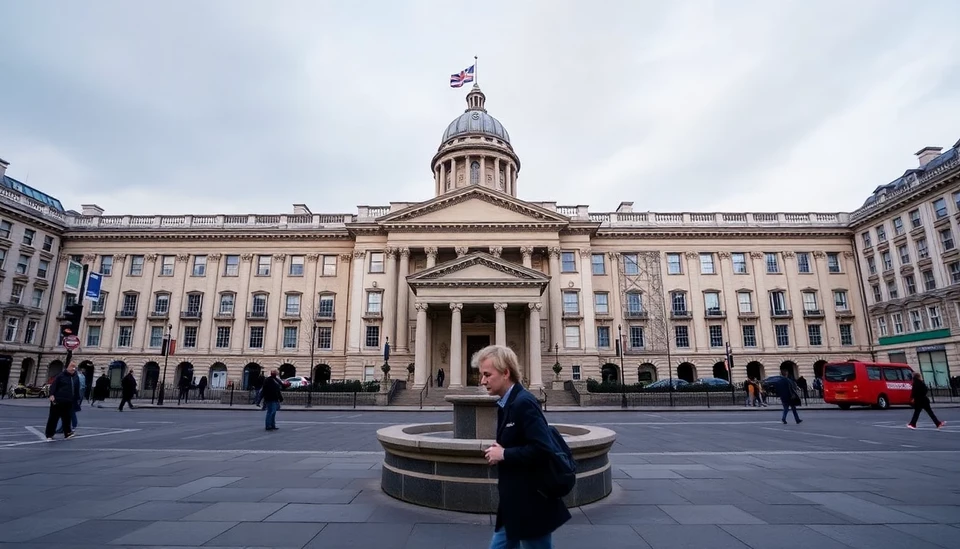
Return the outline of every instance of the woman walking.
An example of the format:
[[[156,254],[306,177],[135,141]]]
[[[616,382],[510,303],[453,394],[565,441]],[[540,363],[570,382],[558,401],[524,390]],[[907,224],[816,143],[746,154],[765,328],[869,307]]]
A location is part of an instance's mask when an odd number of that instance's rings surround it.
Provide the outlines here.
[[[932,410],[928,396],[928,390],[923,380],[922,373],[918,371],[913,373],[912,389],[911,396],[911,403],[915,409],[911,421],[906,426],[911,429],[916,429],[916,425],[920,415],[921,411],[926,411],[929,416],[938,429],[945,425],[945,422],[939,421],[935,414]]]

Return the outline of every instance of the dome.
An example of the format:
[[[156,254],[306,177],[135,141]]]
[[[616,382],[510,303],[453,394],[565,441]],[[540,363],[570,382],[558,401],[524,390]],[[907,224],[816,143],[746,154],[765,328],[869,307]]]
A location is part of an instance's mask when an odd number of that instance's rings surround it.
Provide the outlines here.
[[[470,134],[483,134],[500,139],[507,143],[510,142],[509,134],[500,122],[495,118],[487,113],[484,107],[485,97],[478,86],[474,85],[473,90],[466,96],[468,107],[466,111],[450,123],[443,135],[442,141],[445,142],[455,137]]]

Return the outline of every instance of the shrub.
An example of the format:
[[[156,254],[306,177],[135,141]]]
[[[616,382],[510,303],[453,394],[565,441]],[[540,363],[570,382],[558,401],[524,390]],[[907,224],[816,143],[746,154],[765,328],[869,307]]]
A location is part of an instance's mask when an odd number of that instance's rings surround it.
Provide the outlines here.
[[[605,382],[600,382],[591,378],[587,378],[587,391],[593,393],[618,393],[622,392],[629,393],[637,393],[642,391],[645,383],[628,384],[623,386],[623,390],[621,392],[621,384],[618,382],[613,382],[609,381]]]

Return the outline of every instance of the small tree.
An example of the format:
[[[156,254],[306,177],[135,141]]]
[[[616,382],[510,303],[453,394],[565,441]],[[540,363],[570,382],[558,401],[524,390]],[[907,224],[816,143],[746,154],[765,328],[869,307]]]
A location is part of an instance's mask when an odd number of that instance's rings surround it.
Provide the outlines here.
[[[560,374],[562,370],[562,365],[558,362],[557,361],[552,368],[557,380],[561,379],[560,378]]]

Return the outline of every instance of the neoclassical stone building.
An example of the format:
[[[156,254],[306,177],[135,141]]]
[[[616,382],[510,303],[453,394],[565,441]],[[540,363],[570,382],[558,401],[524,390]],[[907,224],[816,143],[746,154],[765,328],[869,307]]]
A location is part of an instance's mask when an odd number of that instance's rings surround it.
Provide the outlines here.
[[[423,202],[358,207],[357,213],[315,213],[300,203],[288,214],[110,216],[93,204],[63,218],[59,273],[51,287],[60,289],[67,257],[74,257],[104,275],[101,301],[86,304],[77,360],[92,368],[132,367],[148,390],[162,372],[161,344],[168,332],[177,342],[166,376],[168,382],[190,371],[195,379],[205,374],[216,387],[234,381],[242,385],[260,368],[279,367],[283,375],[379,380],[385,342],[390,341],[393,378],[413,364],[412,388],[430,382],[442,368],[451,387],[476,386],[479,375],[468,363],[474,351],[490,343],[507,344],[519,354],[527,382],[535,386],[555,379],[551,367],[559,361],[562,379],[620,378],[629,383],[667,378],[725,377],[724,348],[729,343],[735,357],[734,379],[768,376],[783,368],[811,379],[827,361],[873,356],[858,258],[848,213],[656,213],[633,210],[633,202],[623,202],[613,213],[521,199],[520,160],[503,125],[486,111],[484,95],[476,85],[467,96],[467,109],[449,125],[431,162],[435,197]],[[58,313],[74,297],[57,293],[51,305],[44,346],[36,360],[40,377],[59,367]]]

